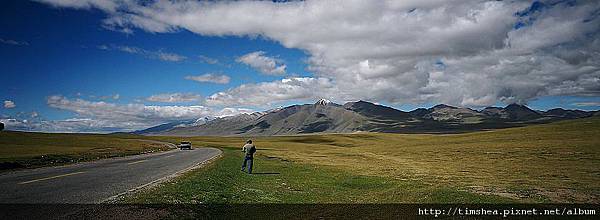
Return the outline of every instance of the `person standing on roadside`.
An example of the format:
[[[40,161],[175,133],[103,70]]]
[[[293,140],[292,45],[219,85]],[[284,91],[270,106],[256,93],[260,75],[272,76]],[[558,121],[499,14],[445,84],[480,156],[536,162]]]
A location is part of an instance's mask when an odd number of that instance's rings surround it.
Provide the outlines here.
[[[256,147],[253,144],[252,140],[248,140],[244,146],[243,146],[242,150],[245,154],[244,162],[243,162],[241,170],[244,171],[245,171],[246,166],[248,169],[248,173],[250,174],[252,173],[253,163],[253,156],[256,151]]]

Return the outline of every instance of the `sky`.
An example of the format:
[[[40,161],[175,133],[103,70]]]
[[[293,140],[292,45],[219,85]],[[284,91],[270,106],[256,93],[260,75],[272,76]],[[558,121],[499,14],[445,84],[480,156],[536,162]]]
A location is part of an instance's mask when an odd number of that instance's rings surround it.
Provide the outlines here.
[[[348,0],[328,1],[180,1],[92,0],[40,0],[32,1],[6,0],[0,8],[0,119],[11,130],[51,132],[100,132],[131,131],[169,122],[207,117],[220,117],[265,110],[287,105],[311,103],[323,98],[339,103],[364,100],[408,111],[440,104],[478,108],[519,103],[541,110],[556,108],[591,110],[600,110],[600,1],[480,1],[464,0],[444,1],[434,0],[380,1]]]

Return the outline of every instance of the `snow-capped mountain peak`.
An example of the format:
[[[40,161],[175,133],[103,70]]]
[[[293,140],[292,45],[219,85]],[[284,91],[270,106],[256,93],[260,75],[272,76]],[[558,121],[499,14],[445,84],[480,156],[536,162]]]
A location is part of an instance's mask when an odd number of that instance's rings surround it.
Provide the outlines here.
[[[331,103],[331,101],[326,99],[321,99],[314,104],[316,105],[327,105]]]
[[[218,117],[210,116],[206,116],[204,117],[199,118],[191,125],[194,126],[201,125],[213,120],[217,118]]]

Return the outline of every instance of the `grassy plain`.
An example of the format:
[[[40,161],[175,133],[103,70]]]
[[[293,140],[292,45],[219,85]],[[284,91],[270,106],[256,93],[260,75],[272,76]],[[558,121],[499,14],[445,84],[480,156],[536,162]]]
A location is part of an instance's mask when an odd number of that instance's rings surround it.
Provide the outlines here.
[[[170,182],[127,198],[122,202],[135,203],[325,203],[440,203],[448,202],[495,203],[518,202],[543,203],[547,202],[600,203],[600,116],[541,125],[459,134],[394,134],[372,133],[306,135],[293,136],[251,137],[259,148],[255,166],[256,175],[247,175],[239,171],[242,155],[239,151],[242,143],[249,137],[151,137],[132,135],[59,134],[28,133],[4,131],[0,133],[0,163],[3,169],[26,168],[62,164],[165,150],[170,148],[160,141],[176,143],[182,140],[191,140],[195,146],[215,147],[224,150],[224,156],[207,167],[190,172]]]
[[[500,203],[513,201],[497,196],[488,196],[459,191],[449,187],[439,187],[409,180],[400,180],[391,178],[356,174],[331,167],[292,162],[281,158],[262,156],[256,158],[255,171],[251,176],[240,171],[241,156],[237,149],[225,148],[223,158],[211,164],[207,167],[187,174],[173,181],[156,188],[136,194],[126,199],[126,203],[153,204],[197,204],[204,203],[209,204],[274,203],[287,204],[340,203],[344,204],[355,203],[395,203],[420,202],[424,203],[455,202],[477,202]]]
[[[247,175],[239,171],[241,160],[240,146],[248,138],[234,137],[147,137],[157,140],[176,142],[184,139],[192,141],[195,146],[217,147],[224,150],[224,157],[207,168],[196,170],[158,187],[139,193],[123,201],[130,203],[361,203],[421,203],[425,202],[442,203],[446,202],[489,203],[519,202],[534,203],[560,202],[575,203],[600,203],[600,116],[541,125],[459,134],[392,134],[370,133],[261,137],[252,137],[258,148],[255,172],[264,174]]]
[[[0,134],[0,170],[5,170],[19,168],[31,168],[45,166],[58,165],[114,157],[123,156],[167,150],[169,148],[166,144],[155,141],[142,140],[143,136],[128,135],[74,134],[60,134],[2,131]]]

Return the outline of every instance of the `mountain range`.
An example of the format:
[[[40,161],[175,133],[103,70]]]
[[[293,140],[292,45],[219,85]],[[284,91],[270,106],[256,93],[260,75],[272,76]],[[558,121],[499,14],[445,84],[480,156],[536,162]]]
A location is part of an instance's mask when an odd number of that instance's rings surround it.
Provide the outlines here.
[[[567,110],[559,108],[543,111],[533,110],[524,105],[512,104],[505,107],[488,107],[481,110],[475,110],[468,108],[451,106],[442,104],[429,108],[421,108],[408,112],[364,101],[350,102],[340,105],[323,99],[313,104],[294,105],[262,112],[217,118],[204,117],[197,120],[172,122],[133,132],[134,134],[151,135],[199,136],[213,136],[246,135],[250,136],[275,135],[290,135],[312,133],[341,133],[362,132],[411,133],[452,133],[499,128],[511,127],[551,122],[560,120],[582,118],[600,114],[596,111]]]

